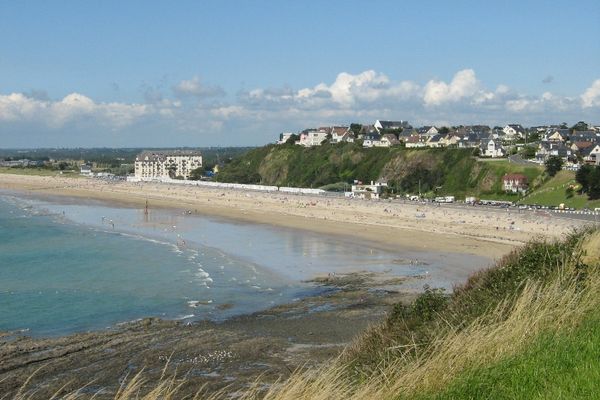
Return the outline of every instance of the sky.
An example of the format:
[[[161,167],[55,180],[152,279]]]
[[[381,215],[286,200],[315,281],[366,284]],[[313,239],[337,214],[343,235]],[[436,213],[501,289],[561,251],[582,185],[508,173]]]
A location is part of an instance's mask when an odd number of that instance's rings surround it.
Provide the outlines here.
[[[437,125],[521,123],[526,126],[566,122],[571,125],[580,120],[600,125],[600,1],[354,1],[229,1],[4,1],[0,2],[0,148],[30,147],[150,147],[262,145],[276,140],[280,132],[295,132],[310,127],[373,122],[377,119],[408,120],[413,126]]]

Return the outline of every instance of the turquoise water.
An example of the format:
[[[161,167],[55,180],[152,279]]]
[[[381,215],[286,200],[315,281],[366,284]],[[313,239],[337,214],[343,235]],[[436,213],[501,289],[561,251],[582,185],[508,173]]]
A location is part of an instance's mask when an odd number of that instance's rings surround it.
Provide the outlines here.
[[[201,253],[192,248],[181,248],[169,242],[103,230],[70,222],[58,214],[48,213],[5,198],[0,203],[0,330],[27,330],[34,335],[55,335],[108,327],[114,324],[148,316],[156,316],[175,319],[224,318],[233,315],[255,311],[301,296],[312,288],[276,279],[265,280],[247,264],[231,258],[215,249],[203,248]]]
[[[417,275],[427,277],[416,284],[451,287],[453,281],[460,281],[473,270],[486,264],[487,260],[477,257],[402,251],[402,255],[378,249],[369,244],[265,225],[240,223],[165,210],[153,210],[146,216],[141,209],[119,207],[79,200],[26,198],[0,192],[0,331],[23,330],[34,336],[54,336],[109,327],[120,323],[151,316],[188,321],[203,319],[221,320],[232,316],[263,310],[277,304],[291,302],[321,290],[303,281],[329,272],[371,271],[403,276]],[[399,257],[423,260],[422,266],[400,262]]]

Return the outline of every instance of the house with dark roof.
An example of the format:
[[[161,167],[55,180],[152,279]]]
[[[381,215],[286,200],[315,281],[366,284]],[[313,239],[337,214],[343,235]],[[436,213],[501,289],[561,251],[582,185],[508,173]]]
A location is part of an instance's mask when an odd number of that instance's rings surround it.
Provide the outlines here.
[[[382,136],[377,133],[368,133],[363,136],[363,147],[368,147],[366,148],[374,147],[378,147],[381,137]]]
[[[403,120],[397,121],[381,120],[377,120],[373,125],[379,134],[380,133],[385,130],[396,130],[412,128],[412,127],[408,122]]]
[[[600,144],[595,145],[595,146],[587,148],[582,151],[582,155],[584,160],[587,164],[598,165],[600,165]]]
[[[570,132],[569,129],[558,129],[551,131],[549,135],[547,136],[547,140],[553,142],[565,142],[569,137]]]
[[[434,136],[434,135],[439,133],[438,129],[434,126],[424,126],[422,127],[421,127],[416,130],[419,135]]]
[[[526,134],[526,132],[524,128],[519,124],[507,124],[503,129],[504,134],[509,138],[511,139],[518,138],[524,138]]]
[[[501,140],[495,139],[489,139],[481,142],[480,147],[480,152],[481,156],[488,157],[496,158],[501,157],[505,157],[507,153],[505,149],[503,148]]]
[[[446,135],[436,134],[436,135],[429,137],[426,142],[427,146],[433,148],[444,147],[445,145],[444,141],[443,140]]]
[[[408,148],[422,148],[427,146],[427,145],[424,139],[424,136],[416,135],[418,134],[414,134],[406,138],[404,138],[405,147]]]
[[[557,156],[567,161],[572,154],[572,149],[561,142],[545,142],[541,141],[538,146],[538,149],[535,156],[537,161],[541,163],[545,162],[549,157],[553,156]]]
[[[590,130],[586,130],[588,131],[574,131],[571,135],[570,133],[569,139],[573,144],[573,142],[582,141],[589,141],[595,143],[600,143],[600,133]]]
[[[479,146],[481,141],[477,134],[471,133],[472,134],[468,134],[461,137],[457,144],[459,148],[474,148]]]

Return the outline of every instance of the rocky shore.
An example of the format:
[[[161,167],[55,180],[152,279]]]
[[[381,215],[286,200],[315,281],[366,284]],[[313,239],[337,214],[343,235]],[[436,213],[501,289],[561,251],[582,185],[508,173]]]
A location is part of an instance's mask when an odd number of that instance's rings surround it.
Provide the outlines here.
[[[317,279],[314,283],[325,287],[323,294],[253,314],[234,318],[221,323],[203,322],[188,324],[157,319],[145,319],[103,331],[76,334],[57,338],[31,338],[19,333],[0,333],[0,392],[11,397],[21,389],[26,393],[35,391],[35,398],[48,398],[57,393],[64,394],[79,390],[83,398],[111,399],[121,385],[140,372],[149,383],[149,387],[163,376],[173,377],[182,384],[180,396],[195,394],[204,384],[204,391],[212,393],[220,389],[232,395],[259,380],[265,387],[286,376],[298,368],[320,364],[338,355],[353,338],[370,325],[382,321],[393,304],[400,301],[408,301],[414,296],[403,291],[400,279],[389,281],[371,273],[357,273],[349,275],[328,276]]]

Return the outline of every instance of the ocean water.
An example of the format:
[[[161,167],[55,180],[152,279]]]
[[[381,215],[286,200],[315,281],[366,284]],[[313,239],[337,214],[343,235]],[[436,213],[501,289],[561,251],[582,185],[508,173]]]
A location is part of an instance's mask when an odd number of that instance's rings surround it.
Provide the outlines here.
[[[25,331],[32,336],[54,336],[109,327],[116,324],[150,316],[189,321],[201,319],[221,320],[233,316],[263,310],[277,304],[291,302],[324,289],[306,282],[309,278],[334,272],[371,271],[401,276],[419,275],[427,278],[417,283],[448,287],[472,270],[485,265],[488,260],[476,257],[403,251],[399,254],[378,249],[371,244],[257,224],[240,223],[167,210],[151,210],[147,216],[141,209],[111,206],[101,203],[80,200],[27,198],[10,193],[0,193],[0,331]],[[421,260],[418,266],[406,260]]]

